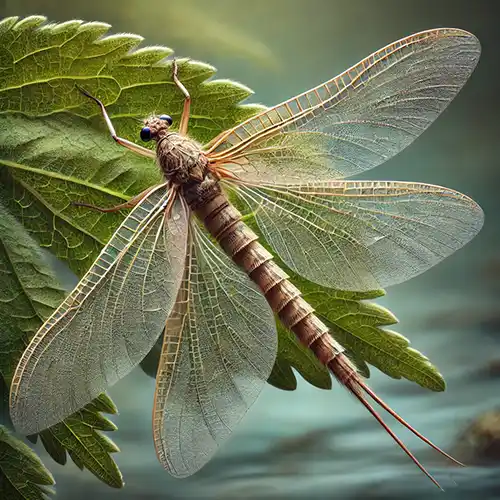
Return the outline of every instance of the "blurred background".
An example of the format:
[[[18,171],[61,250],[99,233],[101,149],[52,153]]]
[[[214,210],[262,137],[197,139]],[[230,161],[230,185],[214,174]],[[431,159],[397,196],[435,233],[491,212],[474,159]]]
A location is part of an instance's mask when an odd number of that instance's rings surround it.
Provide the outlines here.
[[[405,151],[362,177],[376,179],[411,180],[443,185],[464,192],[481,204],[486,214],[485,228],[469,245],[424,275],[391,289],[380,302],[401,320],[396,328],[436,364],[449,384],[445,393],[433,394],[409,382],[392,380],[372,369],[371,385],[392,406],[432,440],[472,466],[464,470],[446,466],[438,456],[396,425],[396,430],[447,490],[441,494],[416,468],[362,408],[337,386],[331,391],[318,390],[301,381],[296,392],[286,393],[268,386],[232,438],[211,463],[195,476],[181,481],[170,478],[156,461],[151,432],[151,416],[154,382],[138,369],[109,391],[121,414],[114,419],[120,429],[111,436],[123,451],[115,456],[126,481],[125,489],[114,491],[71,463],[63,467],[54,464],[39,445],[37,451],[56,478],[58,499],[135,499],[335,499],[500,498],[500,322],[500,229],[500,170],[499,71],[500,30],[491,0],[376,0],[252,0],[147,0],[65,2],[54,0],[4,0],[0,2],[0,16],[43,14],[53,21],[76,19],[104,21],[113,25],[112,31],[142,34],[148,44],[161,44],[174,48],[177,55],[205,61],[218,68],[218,77],[238,80],[256,91],[252,101],[272,105],[328,79],[385,45],[414,32],[437,27],[458,27],[472,32],[482,41],[483,55],[469,83],[435,124]]]

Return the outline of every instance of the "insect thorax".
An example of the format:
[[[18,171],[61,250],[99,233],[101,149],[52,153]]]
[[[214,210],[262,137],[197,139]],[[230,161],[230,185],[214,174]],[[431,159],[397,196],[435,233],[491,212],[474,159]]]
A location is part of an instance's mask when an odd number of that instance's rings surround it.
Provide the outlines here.
[[[205,178],[207,171],[207,160],[199,144],[190,138],[174,133],[170,133],[157,142],[157,157],[158,163],[166,179],[171,181],[176,184],[184,184],[194,180],[200,182]]]

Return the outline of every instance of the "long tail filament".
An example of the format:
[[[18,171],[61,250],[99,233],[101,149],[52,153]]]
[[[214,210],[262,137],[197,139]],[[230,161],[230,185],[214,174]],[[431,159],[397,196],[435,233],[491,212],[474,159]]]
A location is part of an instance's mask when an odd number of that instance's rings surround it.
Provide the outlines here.
[[[378,405],[425,443],[456,464],[464,467],[464,465],[445,452],[415,429],[376,394],[373,390],[369,388],[355,369],[350,361],[345,355],[341,354],[329,362],[328,366],[337,380],[349,390],[373,416],[383,428],[426,476],[439,488],[443,490],[438,482],[425,468],[401,440],[383,420],[379,414],[370,403],[365,399],[365,393]]]

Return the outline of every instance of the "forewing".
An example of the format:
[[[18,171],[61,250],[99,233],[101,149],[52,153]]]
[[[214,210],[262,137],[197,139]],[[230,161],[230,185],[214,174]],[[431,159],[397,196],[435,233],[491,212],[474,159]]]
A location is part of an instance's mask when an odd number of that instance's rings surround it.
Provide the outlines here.
[[[105,247],[96,261],[74,290],[39,330],[24,353],[16,369],[11,390],[11,416],[16,429],[25,434],[35,433],[59,422],[88,403],[134,368],[149,351],[161,333],[167,318],[173,307],[182,278],[186,248],[188,216],[187,210],[179,199],[173,204],[171,217],[166,218],[165,205],[172,195],[164,184],[153,191],[130,213]]]
[[[482,209],[467,196],[447,188],[419,183],[374,181],[330,181],[291,186],[284,186],[238,187],[237,192],[250,208],[265,239],[287,266],[300,275],[321,285],[338,289],[362,291],[381,288],[405,281],[425,271],[461,247],[476,235],[483,223]]]
[[[277,347],[277,335],[274,316],[263,295],[244,273],[193,224],[192,229],[193,244],[189,250],[184,280],[173,312],[167,323],[162,353],[158,371],[153,420],[154,428],[154,440],[159,460],[172,475],[179,477],[191,475],[207,463],[219,446],[228,436],[258,396],[273,368]]]
[[[406,147],[428,127],[446,107],[460,90],[474,69],[480,54],[480,43],[471,33],[455,29],[438,29],[419,33],[393,43],[371,55],[335,78],[288,101],[261,113],[222,135],[208,148],[208,157],[235,172],[241,179],[254,182],[281,183],[312,181],[348,177],[381,164]]]

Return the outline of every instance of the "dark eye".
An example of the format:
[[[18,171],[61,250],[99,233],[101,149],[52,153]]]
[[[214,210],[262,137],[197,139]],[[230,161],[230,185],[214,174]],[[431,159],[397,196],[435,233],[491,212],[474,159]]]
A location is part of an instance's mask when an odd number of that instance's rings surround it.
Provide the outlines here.
[[[168,115],[161,115],[158,117],[162,120],[165,120],[168,124],[169,126],[172,125],[173,121],[171,117]]]
[[[151,140],[151,131],[149,127],[145,127],[143,128],[142,128],[140,133],[140,137],[142,141],[146,142]]]

